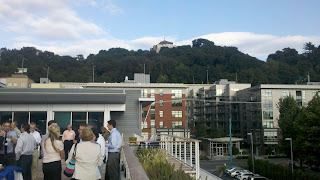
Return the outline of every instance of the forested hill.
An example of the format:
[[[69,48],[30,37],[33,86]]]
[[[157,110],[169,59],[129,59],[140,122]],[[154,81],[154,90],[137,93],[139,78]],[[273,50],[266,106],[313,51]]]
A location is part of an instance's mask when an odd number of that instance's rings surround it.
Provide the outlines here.
[[[24,67],[28,68],[28,76],[39,83],[39,77],[47,77],[47,66],[50,66],[49,77],[53,82],[92,82],[93,63],[95,67],[95,82],[123,82],[125,76],[129,76],[129,79],[133,79],[133,74],[137,72],[143,73],[145,64],[146,73],[151,73],[151,82],[188,83],[206,83],[206,73],[208,68],[210,84],[211,82],[222,79],[236,80],[236,72],[238,76],[238,82],[243,83],[262,84],[260,83],[287,84],[295,83],[296,79],[305,75],[309,72],[312,81],[320,81],[320,46],[317,47],[311,43],[305,43],[305,53],[300,54],[294,49],[286,48],[269,55],[266,62],[257,59],[241,52],[235,47],[226,47],[216,46],[213,42],[203,39],[198,39],[193,41],[193,46],[181,46],[172,49],[166,48],[162,48],[159,54],[152,51],[130,51],[120,48],[114,48],[107,50],[102,50],[96,55],[92,54],[85,58],[80,55],[76,57],[66,56],[60,56],[48,51],[41,51],[31,47],[26,47],[19,50],[9,50],[5,48],[1,48],[0,71],[0,77],[6,77],[15,72],[17,68],[22,66],[22,59],[24,59]]]

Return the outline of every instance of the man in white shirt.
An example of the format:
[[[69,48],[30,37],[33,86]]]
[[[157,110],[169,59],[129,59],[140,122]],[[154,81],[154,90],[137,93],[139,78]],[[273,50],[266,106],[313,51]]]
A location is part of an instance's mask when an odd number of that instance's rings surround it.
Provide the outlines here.
[[[103,159],[105,158],[106,149],[105,140],[103,136],[99,133],[99,136],[96,141],[100,146],[101,152]],[[97,125],[94,123],[89,123],[87,127],[91,129],[96,128],[94,129],[98,129]]]
[[[37,146],[36,142],[34,138],[31,134],[28,133],[30,128],[30,125],[28,124],[22,124],[21,126],[21,130],[22,134],[21,135],[19,139],[18,137],[17,144],[15,150],[17,165],[18,166],[22,168],[23,170],[22,175],[23,173],[23,179],[30,180],[31,180],[31,173],[32,159],[33,153]]]
[[[32,180],[37,180],[38,170],[39,151],[38,148],[41,142],[41,137],[40,133],[35,130],[36,128],[36,123],[32,122],[30,124],[30,134],[33,135],[34,138],[37,144],[37,148],[34,150],[32,164]]]

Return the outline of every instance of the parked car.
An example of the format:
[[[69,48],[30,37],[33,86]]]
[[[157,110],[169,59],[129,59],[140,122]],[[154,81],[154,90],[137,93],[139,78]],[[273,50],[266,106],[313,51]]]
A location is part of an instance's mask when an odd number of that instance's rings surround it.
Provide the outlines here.
[[[268,180],[268,178],[261,176],[251,176],[253,177],[248,177],[248,180]]]
[[[237,169],[232,171],[231,170],[230,175],[231,177],[235,177],[242,172],[250,172],[250,171],[242,169]]]
[[[239,167],[233,166],[235,167],[230,167],[224,170],[226,171],[223,171],[227,174],[231,171],[237,168],[240,169]]]
[[[252,177],[256,175],[251,172],[249,172],[243,171],[245,172],[240,172],[236,177],[237,179],[242,180],[248,180],[248,177]]]

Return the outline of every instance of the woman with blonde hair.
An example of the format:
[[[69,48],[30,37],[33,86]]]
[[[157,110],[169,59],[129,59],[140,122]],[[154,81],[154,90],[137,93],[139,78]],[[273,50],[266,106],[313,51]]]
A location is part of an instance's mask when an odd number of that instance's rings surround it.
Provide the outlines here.
[[[82,142],[77,144],[77,146],[73,145],[69,153],[69,156],[67,161],[65,162],[68,164],[72,158],[73,153],[75,150],[75,169],[72,178],[77,179],[86,180],[101,179],[101,175],[98,168],[100,166],[103,164],[102,154],[101,153],[100,146],[97,144],[91,142],[94,138],[95,137],[91,129],[87,127],[82,130],[82,132],[80,135]]]
[[[64,152],[64,147],[63,142],[59,140],[60,132],[60,127],[56,125],[50,125],[48,129],[49,131],[49,137],[42,143],[43,155],[43,167],[44,179],[47,180],[61,180],[61,173],[62,169],[61,164],[61,159],[63,159],[65,155]]]

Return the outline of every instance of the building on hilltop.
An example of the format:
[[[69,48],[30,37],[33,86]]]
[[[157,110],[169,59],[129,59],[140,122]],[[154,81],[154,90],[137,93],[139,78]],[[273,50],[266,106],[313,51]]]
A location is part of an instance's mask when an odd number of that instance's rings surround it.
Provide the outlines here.
[[[178,47],[172,43],[174,42],[170,42],[165,40],[163,41],[162,41],[158,44],[153,46],[150,50],[151,51],[156,51],[156,53],[159,53],[162,47],[173,48]]]
[[[30,88],[32,83],[34,83],[34,81],[28,77],[25,73],[27,72],[27,68],[18,68],[18,72],[15,72],[17,73],[11,75],[11,77],[7,77],[6,80],[6,87],[9,88]]]

